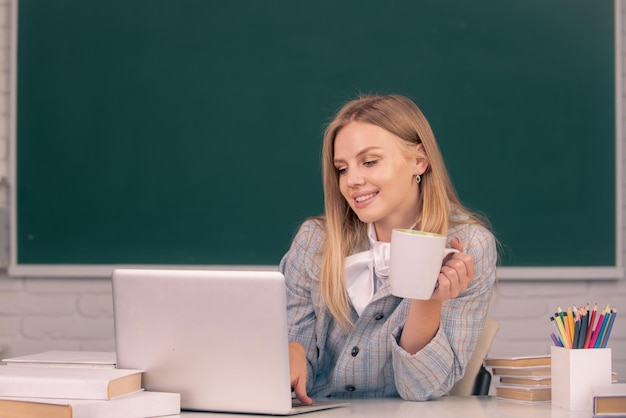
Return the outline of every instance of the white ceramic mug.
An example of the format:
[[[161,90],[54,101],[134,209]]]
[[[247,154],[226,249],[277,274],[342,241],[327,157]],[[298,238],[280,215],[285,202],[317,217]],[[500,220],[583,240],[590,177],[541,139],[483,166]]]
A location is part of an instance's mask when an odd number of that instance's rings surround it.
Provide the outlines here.
[[[430,299],[435,288],[442,265],[443,259],[448,255],[459,250],[451,248],[446,248],[446,237],[442,235],[428,232],[404,229],[394,229],[392,233],[390,251],[390,268],[389,277],[392,294],[399,297],[424,300]]]

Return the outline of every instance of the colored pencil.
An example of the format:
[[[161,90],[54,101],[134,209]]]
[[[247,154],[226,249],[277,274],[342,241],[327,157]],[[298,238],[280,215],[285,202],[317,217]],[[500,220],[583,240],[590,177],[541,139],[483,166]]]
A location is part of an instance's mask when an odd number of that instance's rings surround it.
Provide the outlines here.
[[[566,317],[568,321],[570,331],[570,335],[571,347],[574,348],[575,327],[573,313],[571,307],[568,307]]]
[[[559,322],[558,318],[552,317],[550,317],[551,323],[554,329],[554,333],[553,333],[557,340],[558,341],[554,343],[558,346],[564,347],[563,339],[563,335],[559,327]]]
[[[558,312],[555,315],[555,321],[560,332],[562,342],[564,347],[568,348],[572,348],[570,347],[567,341],[568,340],[564,322],[563,321],[562,315],[561,314],[560,316]]]
[[[588,329],[589,313],[589,304],[587,304],[583,310],[582,316],[581,319],[581,331],[579,340],[577,346],[577,348],[581,349],[585,347],[584,346],[586,339]]]
[[[572,344],[572,348],[578,348],[579,340],[580,340],[581,326],[581,322],[580,317],[577,313],[574,319],[574,336]]]
[[[592,312],[589,321],[587,334],[583,348],[590,348],[590,342],[594,326],[594,322],[596,317],[597,309],[597,302],[596,302],[592,310]]]
[[[556,346],[558,346],[562,347],[562,345],[558,338],[554,333],[550,333],[551,338]]]
[[[572,348],[571,343],[571,334],[569,324],[569,322],[565,315],[560,306],[558,306],[557,309],[558,314],[561,319],[563,323],[564,328],[566,332],[565,339],[565,346],[568,348]]]
[[[612,311],[609,324],[608,323],[608,328],[605,333],[602,340],[601,347],[602,348],[606,348],[606,345],[608,341],[608,339],[614,323],[617,311],[614,307]]]
[[[573,349],[598,348],[606,348],[616,316],[617,310],[608,304],[601,312],[598,312],[598,303],[596,302],[591,310],[590,304],[567,307],[566,313],[559,304],[555,313],[550,319],[553,330],[550,335],[553,343],[557,346]]]
[[[604,317],[601,326],[599,335],[594,344],[594,348],[600,348],[602,340],[606,331],[609,321],[610,323],[611,310],[608,304],[604,312]]]
[[[606,307],[600,314],[598,318],[598,320],[594,329],[592,338],[589,345],[589,348],[594,348],[598,338],[601,331],[604,320],[604,317],[606,313]]]

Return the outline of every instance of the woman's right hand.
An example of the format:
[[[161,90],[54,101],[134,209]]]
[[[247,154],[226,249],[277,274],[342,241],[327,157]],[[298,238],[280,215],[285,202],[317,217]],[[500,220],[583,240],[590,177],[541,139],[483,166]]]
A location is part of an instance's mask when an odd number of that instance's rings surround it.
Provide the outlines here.
[[[289,342],[290,377],[291,386],[298,400],[304,404],[309,405],[313,404],[313,399],[308,396],[306,392],[306,387],[307,365],[306,354],[304,348],[300,343],[294,342]]]

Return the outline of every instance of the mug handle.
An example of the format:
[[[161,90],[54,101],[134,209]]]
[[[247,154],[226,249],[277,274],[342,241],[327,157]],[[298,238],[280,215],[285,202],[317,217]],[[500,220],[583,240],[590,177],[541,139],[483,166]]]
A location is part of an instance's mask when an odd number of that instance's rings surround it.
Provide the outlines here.
[[[443,264],[443,259],[449,255],[453,253],[458,253],[459,251],[459,250],[452,248],[446,248],[448,247],[444,248],[442,262]],[[435,284],[435,290],[438,288],[439,284],[438,279]]]

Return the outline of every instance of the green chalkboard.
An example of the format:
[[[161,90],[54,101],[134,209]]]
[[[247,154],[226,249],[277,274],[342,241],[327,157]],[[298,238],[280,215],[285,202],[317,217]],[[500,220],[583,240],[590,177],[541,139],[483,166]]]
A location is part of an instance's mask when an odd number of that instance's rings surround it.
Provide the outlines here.
[[[15,137],[16,263],[20,265],[162,264],[277,265],[302,220],[323,210],[319,157],[323,127],[342,103],[361,93],[400,93],[413,98],[430,120],[462,201],[487,215],[504,247],[504,266],[615,266],[616,220],[614,3],[610,1],[566,0],[499,0],[295,1],[119,0],[99,1],[69,0],[49,1],[19,0],[17,15]]]

